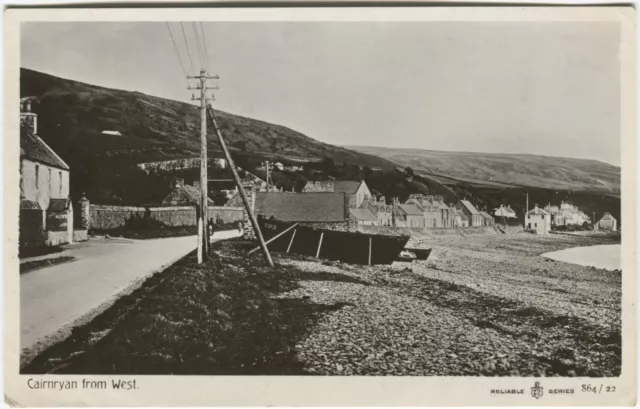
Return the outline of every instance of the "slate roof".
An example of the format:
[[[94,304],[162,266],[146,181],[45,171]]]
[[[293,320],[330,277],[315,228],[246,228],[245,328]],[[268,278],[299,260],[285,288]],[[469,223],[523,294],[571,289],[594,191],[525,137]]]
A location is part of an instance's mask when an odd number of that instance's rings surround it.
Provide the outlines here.
[[[39,137],[32,132],[27,126],[21,126],[20,133],[20,153],[21,157],[32,161],[37,162],[57,168],[65,170],[69,170],[69,166]]]
[[[366,209],[350,208],[349,210],[350,214],[358,220],[361,221],[377,221],[377,217],[370,212],[370,211]]]
[[[363,181],[333,181],[334,189],[334,193],[340,193],[355,194]]]
[[[397,206],[402,210],[408,215],[419,216],[423,216],[423,212],[420,208],[415,205],[409,204],[401,204]]]
[[[47,210],[50,212],[61,212],[65,211],[69,208],[70,204],[70,200],[67,198],[63,198],[59,199],[50,199],[50,201],[49,206]]]
[[[460,201],[465,208],[469,211],[471,215],[479,215],[479,213],[477,209],[467,200],[460,200]]]
[[[21,202],[20,209],[23,210],[42,210],[38,202],[24,199]]]
[[[534,208],[526,213],[526,215],[549,215],[549,213],[541,208]]]
[[[482,215],[485,219],[489,219],[494,220],[494,217],[492,216],[488,213],[484,211],[479,211],[480,215]]]
[[[162,201],[162,205],[171,205],[175,206],[182,205],[196,205],[200,203],[201,194],[201,190],[193,186],[187,185],[181,185],[175,187]],[[208,204],[213,205],[214,203],[212,199],[208,197]]]
[[[347,219],[345,197],[345,193],[321,192],[292,193],[260,192],[256,192],[255,205],[255,213],[264,216],[268,218],[273,217],[283,221],[294,222],[343,222]]]

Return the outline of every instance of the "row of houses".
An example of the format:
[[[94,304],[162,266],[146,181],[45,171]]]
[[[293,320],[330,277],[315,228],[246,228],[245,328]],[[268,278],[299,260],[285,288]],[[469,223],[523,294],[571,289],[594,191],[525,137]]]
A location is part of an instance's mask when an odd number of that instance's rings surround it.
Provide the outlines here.
[[[554,226],[577,225],[581,225],[585,223],[591,223],[591,218],[576,206],[562,201],[559,206],[549,204],[543,209],[551,215],[551,222]]]
[[[343,195],[345,210],[344,215],[353,225],[388,226],[411,228],[442,228],[494,226],[495,218],[487,212],[479,210],[467,200],[460,200],[456,204],[450,203],[446,204],[443,197],[418,194],[411,195],[404,203],[400,203],[397,198],[392,199],[392,203],[388,205],[386,197],[379,195],[374,195],[364,181],[308,181],[299,196],[295,198],[289,194],[283,197],[269,196],[269,204],[282,199],[285,208],[294,202],[299,204],[306,203],[312,197],[318,204],[318,209],[323,208],[325,199],[339,204],[340,200],[331,195]],[[313,205],[304,205],[308,210],[322,215],[323,210],[314,210]],[[258,193],[256,209],[263,209],[260,202],[264,196]],[[279,213],[269,207],[269,217]],[[287,220],[291,219],[286,215],[282,215]]]

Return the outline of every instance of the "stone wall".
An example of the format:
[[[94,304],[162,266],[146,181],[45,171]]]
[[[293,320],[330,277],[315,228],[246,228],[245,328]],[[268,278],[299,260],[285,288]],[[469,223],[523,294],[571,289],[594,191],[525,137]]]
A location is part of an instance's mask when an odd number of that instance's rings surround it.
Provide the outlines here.
[[[77,242],[86,241],[88,240],[88,232],[85,228],[85,230],[74,230],[73,233],[73,243]]]
[[[19,243],[20,249],[32,249],[43,245],[45,240],[44,231],[44,213],[42,210],[30,209],[20,209],[19,230]]]
[[[195,207],[184,206],[168,207],[149,207],[115,206],[90,204],[89,228],[96,230],[106,230],[118,228],[124,226],[127,220],[133,217],[147,217],[159,221],[168,226],[196,226],[196,212]],[[243,208],[229,207],[210,206],[208,210],[208,219],[212,219],[216,221],[220,220],[225,223],[232,223],[243,219]]]
[[[69,243],[69,235],[66,230],[64,231],[46,231],[45,238],[45,245],[50,246],[55,246]]]

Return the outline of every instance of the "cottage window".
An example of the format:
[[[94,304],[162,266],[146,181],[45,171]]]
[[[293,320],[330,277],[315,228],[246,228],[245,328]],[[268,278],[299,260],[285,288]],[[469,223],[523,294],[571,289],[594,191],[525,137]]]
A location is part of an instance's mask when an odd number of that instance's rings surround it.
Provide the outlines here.
[[[59,191],[60,195],[62,195],[63,189],[63,182],[62,173],[63,172],[59,171]]]
[[[49,175],[48,186],[49,196],[53,195],[52,194],[52,170],[53,169],[49,168]]]
[[[39,165],[36,164],[35,167],[35,186],[37,190],[39,187]]]

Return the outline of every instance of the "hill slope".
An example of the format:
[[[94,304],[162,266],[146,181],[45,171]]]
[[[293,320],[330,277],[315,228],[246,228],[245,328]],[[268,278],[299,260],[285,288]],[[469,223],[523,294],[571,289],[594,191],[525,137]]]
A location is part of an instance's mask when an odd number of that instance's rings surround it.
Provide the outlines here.
[[[427,175],[436,179],[446,185],[466,184],[501,187],[515,186],[578,191],[592,191],[616,195],[620,194],[621,168],[609,164],[592,160],[520,154],[498,154],[436,151],[412,149],[400,149],[376,147],[352,146],[350,148],[360,152],[379,156],[394,162],[403,167],[410,167],[418,173]]]
[[[78,153],[78,144],[85,148],[84,153],[92,157],[101,156],[117,157],[124,162],[141,162],[189,157],[199,154],[199,114],[193,105],[134,92],[105,88],[60,78],[23,68],[21,72],[20,87],[21,97],[36,96],[38,100],[33,109],[39,116],[39,134],[47,141],[54,141],[60,155],[66,160],[73,152]],[[393,168],[393,164],[384,159],[320,142],[294,130],[278,125],[217,111],[220,127],[230,149],[236,152],[252,153],[279,158],[319,159],[329,157],[336,161],[376,167]],[[215,151],[220,149],[217,138],[209,134],[209,150]],[[123,136],[100,134],[104,130],[118,130]]]

